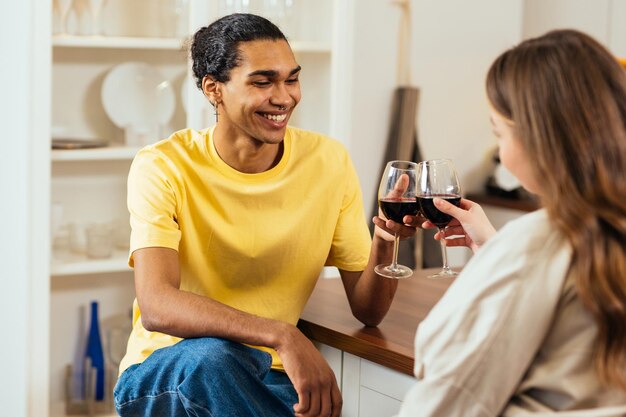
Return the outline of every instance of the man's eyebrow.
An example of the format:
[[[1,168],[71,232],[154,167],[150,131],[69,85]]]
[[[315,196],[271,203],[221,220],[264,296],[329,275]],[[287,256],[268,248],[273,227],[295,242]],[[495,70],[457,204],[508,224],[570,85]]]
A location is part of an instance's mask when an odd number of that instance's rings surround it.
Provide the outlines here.
[[[247,76],[249,77],[261,75],[262,76],[270,77],[270,78],[278,76],[278,71],[274,70],[259,70],[251,72]],[[297,67],[291,70],[289,74],[289,76],[291,76],[301,71],[301,66],[297,66]]]

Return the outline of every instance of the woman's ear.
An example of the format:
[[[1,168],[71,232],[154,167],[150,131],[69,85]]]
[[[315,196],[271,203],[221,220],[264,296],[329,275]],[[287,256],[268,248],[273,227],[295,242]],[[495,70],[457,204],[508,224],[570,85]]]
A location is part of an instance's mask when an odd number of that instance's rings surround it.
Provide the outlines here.
[[[220,83],[211,77],[209,76],[205,76],[202,81],[202,85],[203,93],[214,107],[221,102],[221,94]]]

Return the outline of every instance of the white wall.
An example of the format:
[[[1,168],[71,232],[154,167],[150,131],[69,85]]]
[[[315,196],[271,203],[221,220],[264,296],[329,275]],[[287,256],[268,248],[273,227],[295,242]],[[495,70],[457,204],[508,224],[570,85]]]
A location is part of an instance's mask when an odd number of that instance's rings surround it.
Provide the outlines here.
[[[459,0],[436,2],[428,0],[412,0],[412,38],[411,43],[412,83],[421,90],[417,121],[418,139],[423,158],[447,157],[454,160],[465,189],[473,191],[480,189],[491,168],[489,155],[496,145],[491,133],[483,87],[485,75],[489,65],[498,54],[520,40],[522,23],[522,0],[478,0],[470,2]],[[399,10],[391,1],[373,0],[359,0],[355,9],[353,65],[350,79],[351,83],[350,100],[352,110],[348,144],[362,183],[365,204],[368,211],[374,200],[389,128],[393,89],[397,84],[398,28],[400,16]]]
[[[414,81],[422,90],[418,121],[419,140],[424,158],[452,158],[456,166],[465,191],[476,191],[482,189],[483,183],[491,168],[490,154],[496,145],[488,120],[488,110],[484,90],[484,79],[489,66],[499,53],[521,40],[522,0],[478,0],[469,2],[461,0],[434,2],[427,0],[413,1],[413,43]]]
[[[492,168],[490,156],[496,144],[491,132],[483,85],[487,69],[498,54],[521,40],[522,26],[522,0],[477,0],[473,1],[453,0],[438,2],[427,0],[413,0],[411,17],[412,33],[410,52],[412,82],[421,92],[416,123],[422,157],[427,159],[444,157],[454,159],[465,191],[476,191],[481,189]],[[350,72],[349,104],[352,108],[348,143],[362,185],[364,202],[368,217],[375,198],[390,122],[393,90],[397,85],[398,29],[401,11],[389,1],[377,0],[358,0],[354,11],[353,66]],[[451,265],[463,264],[467,256],[466,249],[454,249],[449,252]]]
[[[524,0],[524,14],[523,29],[524,37],[533,37],[541,35],[550,29],[565,28],[577,28],[604,42],[608,39],[610,28],[607,22],[610,0],[596,0],[592,1],[586,0]]]
[[[344,79],[348,105],[351,110],[346,133],[351,155],[360,178],[366,212],[368,217],[375,201],[381,173],[380,168],[383,162],[390,122],[393,90],[397,84],[396,75],[398,28],[400,9],[389,1],[373,0],[357,0],[353,12],[353,34],[350,40],[351,68],[346,68]]]
[[[552,0],[548,1],[542,0],[524,0],[523,33],[524,38],[538,36],[552,29],[563,28],[573,28],[583,31],[592,36],[609,48],[616,56],[626,57],[626,0]]]

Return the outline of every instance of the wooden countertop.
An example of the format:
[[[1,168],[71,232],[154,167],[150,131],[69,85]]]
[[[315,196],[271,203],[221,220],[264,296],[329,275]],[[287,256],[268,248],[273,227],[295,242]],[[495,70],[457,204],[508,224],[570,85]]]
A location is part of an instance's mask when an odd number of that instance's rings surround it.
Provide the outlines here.
[[[414,355],[413,343],[417,326],[441,297],[452,282],[452,278],[436,279],[429,279],[425,277],[437,269],[415,270],[413,277],[399,281],[398,289],[389,312],[381,324],[376,327],[366,327],[352,315],[342,283],[340,279],[320,279],[297,325],[307,337],[317,341],[409,375],[413,375]]]

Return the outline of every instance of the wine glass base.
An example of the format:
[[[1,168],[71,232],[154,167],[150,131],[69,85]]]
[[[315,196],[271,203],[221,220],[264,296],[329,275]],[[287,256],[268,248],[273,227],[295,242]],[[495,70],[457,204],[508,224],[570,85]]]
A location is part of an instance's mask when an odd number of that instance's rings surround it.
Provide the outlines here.
[[[427,278],[432,279],[448,278],[452,277],[456,277],[458,274],[458,272],[456,272],[451,269],[443,269],[435,274],[434,274],[427,276]]]
[[[402,279],[407,278],[413,275],[413,270],[405,266],[401,265],[396,265],[393,267],[389,264],[383,264],[375,266],[375,272],[379,275],[387,278],[394,279]]]

